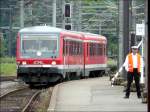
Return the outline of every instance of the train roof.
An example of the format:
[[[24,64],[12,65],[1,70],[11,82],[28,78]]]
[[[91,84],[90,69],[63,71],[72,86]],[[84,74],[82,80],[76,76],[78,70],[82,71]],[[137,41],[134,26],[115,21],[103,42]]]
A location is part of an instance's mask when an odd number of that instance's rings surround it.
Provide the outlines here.
[[[35,34],[35,32],[39,33],[40,32],[46,33],[57,32],[55,33],[59,32],[58,33],[64,30],[59,28],[48,26],[31,26],[33,27],[28,27],[24,28],[19,31],[21,33],[30,33],[34,32]]]
[[[71,31],[63,29],[50,26],[30,26],[32,27],[27,27],[20,30],[18,31],[21,33],[40,33],[38,32],[43,33],[49,33],[53,32],[58,33],[63,32],[70,33],[74,33],[82,35],[84,35],[84,38],[97,38],[106,40],[106,37],[103,36],[98,34],[88,33],[90,32],[85,32]]]
[[[97,38],[106,40],[106,37],[98,34],[95,34],[87,32],[78,32],[82,34],[83,34],[85,38]]]

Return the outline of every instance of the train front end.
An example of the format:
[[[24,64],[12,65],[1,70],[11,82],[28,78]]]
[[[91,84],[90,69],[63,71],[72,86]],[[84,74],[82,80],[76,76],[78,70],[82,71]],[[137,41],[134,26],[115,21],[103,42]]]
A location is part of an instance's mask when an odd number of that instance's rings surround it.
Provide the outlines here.
[[[62,79],[63,70],[61,68],[61,63],[62,63],[60,59],[60,48],[59,50],[60,44],[60,36],[59,29],[52,28],[47,26],[41,26],[37,27],[33,27],[25,28],[19,31],[17,39],[17,53],[16,57],[17,65],[17,77],[25,82],[25,83],[30,84],[47,84],[53,82],[55,82]]]

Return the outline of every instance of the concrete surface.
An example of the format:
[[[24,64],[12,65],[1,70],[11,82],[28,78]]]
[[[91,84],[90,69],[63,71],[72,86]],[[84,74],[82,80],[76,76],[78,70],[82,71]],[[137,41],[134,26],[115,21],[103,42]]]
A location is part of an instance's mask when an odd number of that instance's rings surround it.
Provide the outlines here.
[[[118,112],[123,111],[123,112],[128,111],[128,112],[133,111],[138,112],[136,111],[145,112],[147,111],[147,104],[143,104],[142,101],[142,99],[138,99],[136,95],[136,92],[131,92],[130,98],[129,99],[125,99],[123,98],[125,94],[123,91],[123,87],[121,86],[117,86],[111,87],[109,79],[109,77],[99,77],[101,78],[97,78],[80,80],[65,82],[56,86],[55,85],[54,92],[53,90],[51,101],[48,110],[48,112],[58,111],[70,112],[72,111],[77,112],[82,111],[91,112],[95,111],[99,112],[110,111],[115,111],[113,112],[120,111]]]

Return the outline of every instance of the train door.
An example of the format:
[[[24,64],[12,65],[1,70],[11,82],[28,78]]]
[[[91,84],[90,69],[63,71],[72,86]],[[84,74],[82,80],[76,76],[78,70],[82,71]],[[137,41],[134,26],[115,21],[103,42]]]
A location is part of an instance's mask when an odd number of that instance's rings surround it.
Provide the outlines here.
[[[69,44],[68,40],[64,38],[63,42],[64,44],[64,53],[63,57],[64,63],[64,73],[66,76],[66,73],[70,72],[68,71],[69,67],[69,62],[68,64],[69,60]]]
[[[89,67],[88,69],[89,61],[89,52],[90,46],[88,45],[91,45],[87,42],[84,42],[84,75],[85,77],[89,77]]]
[[[87,58],[87,51],[88,53],[87,48],[87,43],[85,41],[83,44],[83,50],[84,48],[83,52],[84,56],[83,54],[84,62],[84,77],[88,76],[87,75],[86,70],[86,66],[87,62],[86,64],[87,60],[88,56]]]
[[[85,63],[86,59],[85,61],[86,55],[86,44],[83,40],[83,77],[85,77]]]

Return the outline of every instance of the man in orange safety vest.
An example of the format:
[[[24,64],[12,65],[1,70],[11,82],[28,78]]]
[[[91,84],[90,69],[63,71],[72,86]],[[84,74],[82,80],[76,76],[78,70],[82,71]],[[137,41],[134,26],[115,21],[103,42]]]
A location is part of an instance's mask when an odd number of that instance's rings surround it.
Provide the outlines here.
[[[142,59],[140,54],[138,52],[138,48],[139,47],[135,46],[130,47],[132,48],[132,52],[127,55],[124,63],[125,70],[127,71],[127,86],[126,93],[124,98],[129,98],[130,94],[130,88],[132,81],[133,83],[133,79],[134,77],[137,93],[137,97],[140,98],[141,98],[140,83],[141,68],[143,67],[143,59]]]

